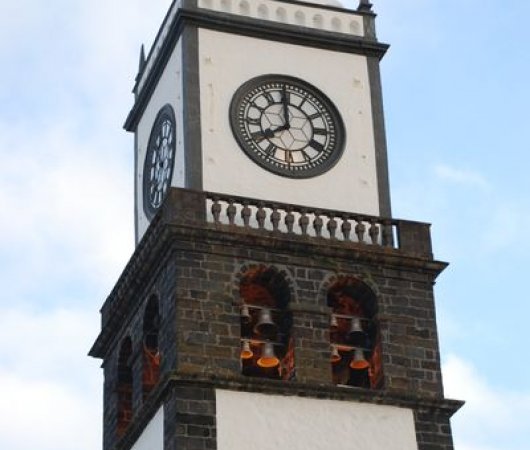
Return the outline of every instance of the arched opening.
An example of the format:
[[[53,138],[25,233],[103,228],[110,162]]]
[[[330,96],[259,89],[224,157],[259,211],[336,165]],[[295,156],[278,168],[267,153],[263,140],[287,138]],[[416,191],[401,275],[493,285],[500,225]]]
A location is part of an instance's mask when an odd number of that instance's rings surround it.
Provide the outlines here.
[[[241,300],[241,353],[242,373],[247,376],[287,380],[293,378],[295,373],[294,356],[294,343],[291,336],[292,314],[288,309],[291,293],[288,283],[284,275],[274,267],[259,266],[251,268],[244,273],[239,286]]]
[[[377,300],[375,295],[368,285],[354,277],[340,277],[328,288],[327,299],[328,306],[332,309],[330,324],[331,354],[331,364],[334,383],[359,387],[376,389],[382,387],[383,380],[381,350],[381,342],[377,317]]]
[[[161,360],[159,348],[159,324],[160,320],[159,315],[158,299],[153,295],[149,300],[147,304],[144,316],[143,329],[143,371],[142,376],[143,396],[144,400],[158,382],[160,377],[160,364]]]
[[[120,349],[118,363],[118,384],[117,388],[118,400],[118,407],[117,430],[118,437],[122,437],[125,433],[131,422],[133,413],[132,408],[132,401],[133,379],[131,363],[132,347],[131,339],[128,337],[123,340]]]

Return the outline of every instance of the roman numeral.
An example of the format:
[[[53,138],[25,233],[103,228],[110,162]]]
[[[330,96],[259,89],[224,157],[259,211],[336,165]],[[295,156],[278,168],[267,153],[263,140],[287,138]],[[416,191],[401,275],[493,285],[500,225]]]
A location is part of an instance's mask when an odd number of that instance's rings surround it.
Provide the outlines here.
[[[262,142],[265,138],[264,134],[260,131],[259,131],[251,134],[251,138],[257,143],[258,143]]]
[[[274,144],[270,143],[269,143],[268,147],[264,150],[267,155],[272,156],[273,156],[276,151],[277,147]]]
[[[275,101],[271,93],[269,92],[264,92],[263,95],[266,99],[269,104],[271,104],[275,103]]]
[[[308,145],[320,153],[324,151],[324,147],[323,145],[319,143],[314,140],[311,140]]]
[[[301,151],[302,155],[302,156],[305,162],[310,162],[311,159],[307,152],[304,150]]]
[[[258,105],[254,102],[252,102],[251,101],[250,106],[253,107],[261,112],[265,111],[265,108],[263,108]]]
[[[260,126],[261,124],[261,122],[260,118],[253,118],[247,117],[246,120],[249,124]]]

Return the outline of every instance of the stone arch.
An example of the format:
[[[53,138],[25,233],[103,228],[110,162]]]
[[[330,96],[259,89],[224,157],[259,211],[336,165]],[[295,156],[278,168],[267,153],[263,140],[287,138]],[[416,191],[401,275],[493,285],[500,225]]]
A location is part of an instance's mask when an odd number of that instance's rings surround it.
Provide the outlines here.
[[[351,21],[350,24],[350,33],[355,35],[359,35],[361,32],[361,28],[359,22],[355,21]]]
[[[315,27],[321,29],[324,27],[324,17],[320,14],[315,14],[312,19],[313,25]]]
[[[318,296],[318,303],[321,305],[325,305],[329,306],[328,299],[328,292],[331,286],[343,279],[347,278],[354,279],[364,284],[367,288],[371,290],[377,300],[377,309],[379,309],[379,299],[380,295],[378,287],[373,281],[370,277],[365,276],[358,274],[342,274],[333,273],[324,278],[320,285],[317,296]]]
[[[117,379],[117,433],[120,438],[125,434],[132,420],[133,412],[133,388],[132,353],[132,339],[128,336],[122,340],[120,347],[118,356]]]
[[[331,21],[331,26],[332,30],[338,32],[342,31],[342,22],[340,18],[336,17],[334,17]]]
[[[294,16],[295,18],[295,23],[298,25],[305,25],[306,21],[306,18],[304,12],[300,10],[299,10],[297,11],[296,11]]]
[[[281,22],[286,22],[288,21],[287,17],[287,13],[285,9],[286,8],[280,7],[276,9],[276,19]]]
[[[257,13],[258,17],[261,19],[268,19],[269,17],[269,10],[266,4],[261,4],[258,6]]]
[[[366,388],[381,388],[383,380],[380,330],[378,316],[378,301],[376,293],[373,288],[358,276],[340,274],[332,276],[322,284],[327,305],[330,309],[330,330],[331,364],[334,383]]]
[[[221,0],[220,4],[223,11],[230,12],[232,9],[232,0]]]
[[[239,12],[243,15],[250,15],[250,5],[248,1],[246,0],[241,0],[239,3]]]
[[[143,366],[142,373],[142,382],[143,398],[145,399],[158,382],[160,377],[160,370],[161,358],[159,346],[160,320],[160,308],[158,295],[152,294],[146,303],[143,320],[142,357]]]
[[[238,293],[238,302],[240,307],[241,329],[241,362],[243,375],[286,380],[294,377],[294,341],[291,336],[292,322],[292,313],[289,308],[293,293],[292,282],[286,270],[275,265],[255,264],[244,264],[234,279]]]
[[[286,307],[288,308],[294,296],[294,292],[296,292],[296,284],[291,274],[290,275],[286,266],[274,264],[275,265],[269,265],[261,263],[241,263],[233,275],[232,280],[232,297],[235,304],[240,305],[244,302],[241,293],[241,285],[245,278],[252,274],[269,269],[271,271],[269,279],[269,286],[274,289],[275,282],[280,283],[283,287],[281,292],[285,295]],[[266,278],[261,279],[266,283]]]

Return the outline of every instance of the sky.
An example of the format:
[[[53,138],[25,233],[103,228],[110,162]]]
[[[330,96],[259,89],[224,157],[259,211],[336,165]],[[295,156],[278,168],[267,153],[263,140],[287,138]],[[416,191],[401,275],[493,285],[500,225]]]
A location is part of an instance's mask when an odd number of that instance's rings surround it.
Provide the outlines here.
[[[99,309],[133,251],[133,137],[121,129],[133,101],[131,92],[142,42],[149,47],[171,1],[167,0],[52,0],[0,0],[0,284],[0,448],[10,450],[92,450],[101,448],[102,382],[101,362],[85,356],[99,331]],[[395,217],[432,223],[433,245],[437,259],[452,263],[439,278],[435,288],[446,396],[468,402],[452,420],[456,450],[527,450],[530,437],[530,359],[527,351],[530,308],[525,286],[530,248],[525,229],[530,220],[529,130],[530,60],[528,56],[530,3],[521,0],[375,0],[379,39],[392,45],[382,64],[393,212]],[[345,6],[354,7],[358,2],[343,0]]]

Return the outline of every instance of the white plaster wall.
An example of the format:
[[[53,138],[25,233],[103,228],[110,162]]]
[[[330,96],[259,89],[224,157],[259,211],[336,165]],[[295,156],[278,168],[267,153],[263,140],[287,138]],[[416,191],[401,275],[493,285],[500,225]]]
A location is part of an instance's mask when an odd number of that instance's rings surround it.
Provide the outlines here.
[[[216,394],[218,450],[309,450],[417,450],[413,412],[408,409],[386,406],[340,401],[310,399],[217,390]]]
[[[138,241],[143,235],[150,223],[144,213],[143,206],[143,170],[148,143],[151,131],[157,115],[161,108],[168,103],[172,105],[176,115],[176,155],[172,183],[173,187],[185,187],[185,165],[183,133],[182,72],[182,47],[180,40],[176,46],[159,81],[140,121],[137,130],[137,149],[136,188],[138,231]]]
[[[164,420],[164,412],[162,406],[144,430],[142,434],[133,446],[131,450],[164,450],[164,428],[163,424]]]
[[[325,208],[335,209],[374,215],[379,215],[379,208],[374,139],[367,61],[364,56],[335,52],[200,29],[199,34],[202,144],[203,148],[203,181],[205,190]],[[250,160],[239,147],[232,134],[229,121],[229,105],[234,92],[246,81],[254,77],[270,73],[291,75],[305,80],[326,93],[340,111],[346,127],[346,146],[342,158],[331,170],[317,177],[299,180],[281,177],[265,171]]]
[[[301,4],[291,4],[274,0],[198,0],[199,8],[207,9],[249,17],[323,30],[360,36],[364,35],[364,25],[362,16],[352,12],[351,13],[315,7],[314,5],[324,5],[341,6],[337,1],[309,1],[304,3],[314,4],[312,7]]]

